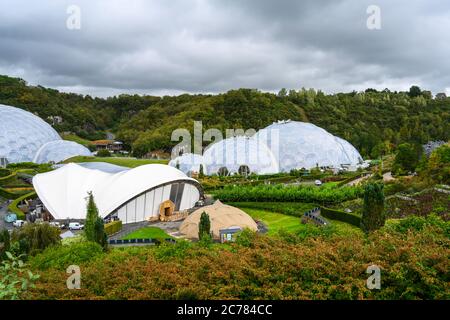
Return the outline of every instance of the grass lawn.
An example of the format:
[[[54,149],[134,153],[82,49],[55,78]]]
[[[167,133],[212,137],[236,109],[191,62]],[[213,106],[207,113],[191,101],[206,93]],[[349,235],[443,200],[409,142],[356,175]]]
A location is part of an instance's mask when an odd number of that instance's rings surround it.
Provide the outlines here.
[[[255,219],[264,222],[268,228],[268,234],[271,235],[277,234],[279,230],[283,229],[292,232],[297,233],[305,229],[305,225],[300,222],[300,218],[292,216],[285,215],[280,213],[276,213],[268,211],[258,209],[240,208],[245,212]]]
[[[276,235],[279,231],[283,229],[286,231],[296,233],[301,233],[302,231],[306,231],[307,226],[301,223],[300,218],[279,213],[256,209],[251,209],[243,207],[241,209],[255,219],[264,222],[268,228],[268,235]],[[344,222],[334,220],[326,219],[336,228],[336,232],[341,235],[346,235],[356,233],[362,234],[362,230],[356,227]]]
[[[72,134],[67,134],[69,135],[62,135],[62,137],[64,140],[71,141],[75,142],[87,147],[93,143],[90,140],[84,139],[76,135]]]
[[[168,235],[165,231],[159,228],[155,227],[144,227],[133,232],[122,238],[123,240],[130,239],[144,239],[148,238],[162,240],[167,239],[172,237]]]
[[[126,167],[133,168],[143,165],[150,164],[167,164],[168,160],[141,159],[132,158],[128,157],[97,157],[77,156],[64,161],[64,163],[75,162],[81,163],[82,162],[104,162],[112,164]]]

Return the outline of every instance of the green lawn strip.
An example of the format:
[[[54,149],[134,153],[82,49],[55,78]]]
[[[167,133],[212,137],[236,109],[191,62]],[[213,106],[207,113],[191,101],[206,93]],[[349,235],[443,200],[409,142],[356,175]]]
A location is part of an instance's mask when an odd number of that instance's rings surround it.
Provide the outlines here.
[[[253,219],[262,221],[268,228],[268,234],[271,235],[277,234],[281,229],[292,232],[300,232],[306,227],[300,222],[300,218],[286,215],[278,213],[261,210],[258,209],[240,208],[245,212],[250,215]]]
[[[163,230],[159,228],[155,227],[146,227],[139,229],[129,234],[122,238],[122,240],[137,239],[155,239],[162,240],[170,238],[174,238],[169,235]]]
[[[256,209],[252,209],[241,207],[241,209],[252,217],[256,220],[260,220],[267,226],[268,230],[268,235],[276,235],[279,231],[283,229],[287,231],[295,233],[299,233],[306,230],[306,225],[301,223],[300,218],[286,215],[279,213]],[[362,230],[356,227],[346,223],[339,221],[335,220],[327,219],[335,228],[336,232],[341,235],[346,235],[356,233],[362,234]]]
[[[75,142],[87,147],[93,144],[92,143],[90,140],[84,139],[76,135],[72,134],[67,134],[69,135],[63,135],[62,137],[64,140],[71,141]]]
[[[227,202],[227,204],[241,208],[247,208],[279,213],[296,217],[300,217],[306,212],[319,206],[311,203],[293,202]]]
[[[167,164],[168,160],[144,159],[138,159],[126,157],[95,157],[77,156],[64,161],[65,163],[74,162],[78,163],[85,162],[104,162],[116,165],[133,168],[143,165],[150,164]]]

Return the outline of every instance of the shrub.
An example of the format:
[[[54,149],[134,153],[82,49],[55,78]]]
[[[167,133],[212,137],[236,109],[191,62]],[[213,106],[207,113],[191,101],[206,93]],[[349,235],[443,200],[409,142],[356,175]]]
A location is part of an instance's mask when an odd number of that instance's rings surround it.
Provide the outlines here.
[[[370,232],[378,229],[384,226],[386,217],[385,216],[385,200],[383,190],[384,185],[381,183],[370,183],[365,186],[364,195],[364,199],[363,212],[361,220],[361,228],[366,232]]]
[[[122,226],[122,221],[118,220],[119,221],[113,221],[104,225],[104,229],[105,233],[109,236],[114,234],[122,230],[123,224]]]
[[[9,176],[11,173],[11,171],[7,169],[4,168],[0,168],[0,178],[3,177]]]
[[[111,155],[110,151],[109,151],[105,149],[101,149],[103,150],[99,150],[97,153],[97,156],[100,157],[111,157]]]
[[[362,218],[357,215],[338,210],[322,207],[321,208],[321,214],[323,217],[348,223],[357,227],[361,227],[361,219]]]
[[[254,245],[255,240],[257,236],[257,234],[251,230],[249,229],[245,229],[243,230],[237,234],[236,238],[235,243],[241,246],[248,247],[253,247]]]
[[[29,288],[34,287],[34,281],[38,279],[40,275],[35,275],[30,271],[25,268],[26,266],[20,258],[20,256],[18,257],[13,256],[10,252],[6,252],[7,259],[1,263],[0,268],[0,300],[9,299],[14,300],[18,299],[21,293]]]
[[[418,153],[415,149],[413,145],[407,143],[403,143],[398,146],[393,166],[393,172],[399,175],[406,174],[410,172],[414,171],[419,161]]]
[[[425,225],[422,231],[414,231],[401,234],[387,227],[367,235],[353,234],[345,237],[335,236],[320,236],[287,242],[283,239],[242,232],[239,244],[215,245],[208,249],[196,244],[181,241],[174,245],[164,245],[152,247],[139,247],[115,249],[81,265],[83,273],[83,290],[67,290],[65,281],[68,276],[63,272],[45,272],[36,284],[36,288],[29,290],[24,298],[33,299],[173,299],[177,298],[216,299],[317,299],[321,300],[330,299],[448,299],[450,295],[448,284],[449,261],[448,256],[449,238],[438,228]],[[366,285],[367,277],[366,268],[374,263],[382,269],[381,290],[369,290]]]
[[[89,192],[89,198],[87,206],[87,210],[85,226],[85,230],[84,232],[87,240],[95,242],[101,245],[106,249],[107,243],[107,235],[105,232],[103,220],[99,215],[97,206],[96,206],[92,192]]]
[[[211,233],[210,229],[211,225],[209,216],[206,212],[202,212],[200,219],[199,226],[199,232],[198,234],[199,240],[202,240],[206,238],[211,238]]]
[[[12,241],[17,241],[20,245],[20,252],[25,253],[30,255],[34,255],[42,251],[50,246],[61,244],[60,231],[58,228],[51,226],[47,223],[30,223],[26,224],[19,229],[14,230],[12,234]]]
[[[91,260],[99,256],[103,253],[102,247],[98,244],[93,242],[84,241],[62,246],[55,246],[47,248],[41,253],[31,258],[29,262],[34,269],[41,270],[46,270],[52,268],[60,270],[64,270],[71,265],[77,265]]]
[[[20,194],[13,193],[3,189],[3,188],[0,187],[0,196],[1,198],[10,199],[15,199],[21,196],[20,195]]]
[[[336,203],[357,198],[363,195],[362,188],[358,187],[348,186],[339,188],[335,186],[324,186],[320,187],[312,186],[294,186],[290,185],[286,186],[281,184],[277,185],[237,186],[227,186],[222,189],[216,190],[213,193],[214,197],[224,202],[299,202],[328,203]]]
[[[4,260],[6,257],[6,252],[9,251],[10,247],[10,235],[8,230],[6,229],[4,229],[0,231],[0,261]]]
[[[10,175],[2,176],[0,174],[0,183],[3,185],[5,185],[9,183],[15,179],[16,177],[16,173],[14,172],[12,173],[8,174]],[[8,169],[7,171],[9,171]]]
[[[444,234],[450,237],[450,223],[445,221],[435,214],[431,214],[425,217],[412,216],[402,219],[397,223],[391,226],[391,228],[398,232],[405,234],[409,231],[422,231],[426,227],[430,226],[439,228],[444,231]]]
[[[184,258],[187,254],[188,250],[192,247],[191,243],[185,240],[180,240],[173,244],[164,242],[159,246],[157,248],[155,251],[155,257],[160,260],[165,261],[170,260],[174,258]]]

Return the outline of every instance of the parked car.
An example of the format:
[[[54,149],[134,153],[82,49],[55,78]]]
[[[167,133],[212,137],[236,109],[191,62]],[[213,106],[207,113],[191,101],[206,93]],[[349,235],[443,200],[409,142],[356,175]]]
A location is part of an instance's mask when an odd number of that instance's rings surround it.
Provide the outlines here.
[[[13,213],[10,213],[6,215],[4,219],[6,221],[4,222],[10,223],[14,223],[17,219],[17,215]]]
[[[69,230],[82,230],[84,227],[84,225],[77,222],[72,222],[70,223],[69,224]]]
[[[321,186],[322,184],[323,183],[319,180],[315,180],[315,185],[317,186]]]
[[[23,220],[17,220],[13,222],[13,226],[16,227],[20,228],[21,227],[27,222]]]
[[[61,229],[63,228],[63,224],[62,226],[59,222],[50,222],[49,224],[54,227]]]

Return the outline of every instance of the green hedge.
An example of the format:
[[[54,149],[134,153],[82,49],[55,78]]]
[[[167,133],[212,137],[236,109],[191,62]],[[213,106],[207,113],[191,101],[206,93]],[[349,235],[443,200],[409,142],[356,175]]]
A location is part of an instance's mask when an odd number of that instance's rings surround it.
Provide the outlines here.
[[[23,195],[14,200],[8,207],[9,210],[17,215],[17,219],[21,220],[25,220],[25,214],[18,208],[18,204],[22,201],[26,199],[32,198],[36,198],[37,196],[36,192],[34,190],[33,192]]]
[[[0,187],[0,198],[3,198],[12,200],[17,198],[20,197],[20,194],[12,193],[8,191],[7,191]]]
[[[104,228],[105,232],[108,236],[114,234],[118,232],[122,229],[122,221],[112,221],[112,222],[105,224]]]
[[[358,216],[354,214],[345,212],[343,211],[331,209],[323,207],[321,207],[321,211],[320,213],[323,217],[328,218],[332,220],[336,220],[348,223],[357,227],[360,227],[361,221],[361,217]]]
[[[219,199],[223,202],[293,202],[316,203],[324,204],[327,203],[337,203],[357,198],[362,196],[363,192],[362,188],[353,186],[347,186],[339,188],[335,186],[324,184],[326,185],[320,187],[314,186],[298,186],[277,184],[279,185],[238,186],[227,186],[222,189],[214,190],[212,193],[215,199]]]
[[[11,175],[1,177],[0,180],[0,184],[3,185],[9,183],[14,180],[15,176],[16,178],[16,173],[14,172],[10,174]]]
[[[11,171],[7,169],[3,168],[0,168],[0,177],[5,177],[10,175],[11,173]]]

